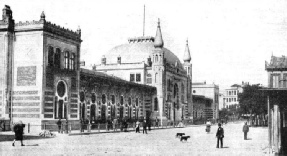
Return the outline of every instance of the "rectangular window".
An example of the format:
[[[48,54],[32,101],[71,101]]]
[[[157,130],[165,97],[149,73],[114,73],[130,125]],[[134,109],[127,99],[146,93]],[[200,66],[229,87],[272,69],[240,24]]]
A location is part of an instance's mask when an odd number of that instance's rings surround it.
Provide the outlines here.
[[[141,74],[136,74],[136,82],[140,82],[141,80]]]
[[[135,74],[130,74],[130,81],[133,82],[135,81],[135,77],[134,79]]]
[[[283,87],[286,88],[287,88],[287,74],[285,74],[284,73],[283,78],[282,82],[283,80]]]
[[[279,75],[273,75],[272,78],[273,82],[272,83],[272,88],[279,88]]]

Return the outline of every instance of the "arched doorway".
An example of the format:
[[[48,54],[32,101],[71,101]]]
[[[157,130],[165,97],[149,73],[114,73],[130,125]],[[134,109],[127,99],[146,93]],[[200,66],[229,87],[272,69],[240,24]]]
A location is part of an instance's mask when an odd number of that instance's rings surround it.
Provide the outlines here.
[[[96,106],[97,105],[93,104],[92,103],[90,113],[90,117],[91,121],[94,121],[96,118]]]
[[[106,105],[102,105],[101,108],[101,118],[102,120],[106,120]]]

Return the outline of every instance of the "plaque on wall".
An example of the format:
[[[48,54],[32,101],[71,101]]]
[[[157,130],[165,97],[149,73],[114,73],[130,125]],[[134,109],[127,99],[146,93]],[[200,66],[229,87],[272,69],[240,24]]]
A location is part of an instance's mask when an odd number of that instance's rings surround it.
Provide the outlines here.
[[[18,67],[17,70],[17,86],[35,86],[36,84],[36,66],[27,66],[25,67]]]

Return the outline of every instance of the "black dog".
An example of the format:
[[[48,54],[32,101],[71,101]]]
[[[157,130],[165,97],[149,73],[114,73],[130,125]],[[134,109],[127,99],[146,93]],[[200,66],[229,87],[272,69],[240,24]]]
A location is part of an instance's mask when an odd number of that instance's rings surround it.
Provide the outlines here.
[[[177,132],[176,137],[181,137],[186,134],[184,133],[178,133]]]
[[[189,137],[190,139],[190,136],[181,136],[181,137],[180,141],[184,141],[183,140],[187,141]]]

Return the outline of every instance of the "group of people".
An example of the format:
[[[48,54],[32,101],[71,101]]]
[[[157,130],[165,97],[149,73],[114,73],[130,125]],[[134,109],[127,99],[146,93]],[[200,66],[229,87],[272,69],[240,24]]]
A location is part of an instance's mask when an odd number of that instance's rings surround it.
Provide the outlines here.
[[[58,127],[58,133],[63,133],[63,132],[65,128],[66,134],[68,131],[68,120],[66,119],[67,120],[62,122],[61,119],[61,117],[56,123]]]

